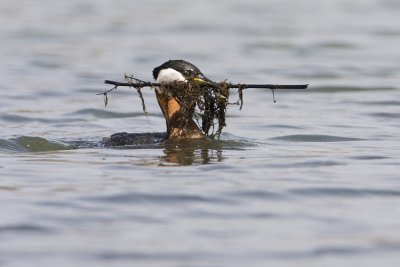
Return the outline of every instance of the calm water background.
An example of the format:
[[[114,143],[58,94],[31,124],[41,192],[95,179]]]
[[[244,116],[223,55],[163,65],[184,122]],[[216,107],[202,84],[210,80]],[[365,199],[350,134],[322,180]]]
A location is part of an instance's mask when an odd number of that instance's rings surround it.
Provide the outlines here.
[[[0,128],[0,266],[338,266],[399,266],[400,262],[400,63],[400,2],[396,0],[204,1],[96,1],[92,0],[60,1],[41,0],[33,1],[2,0],[0,4]],[[311,83],[310,89],[302,92],[276,92],[277,103],[273,103],[270,90],[249,90],[245,92],[245,104],[242,112],[235,106],[229,107],[228,125],[219,143],[159,144],[123,149],[102,148],[100,144],[102,138],[117,132],[161,132],[166,128],[152,91],[144,93],[150,116],[143,116],[139,99],[133,90],[121,89],[111,95],[107,110],[97,93],[109,88],[102,83],[104,79],[122,80],[124,72],[149,81],[152,69],[167,59],[185,59],[195,64],[210,78],[219,81],[266,83]]]

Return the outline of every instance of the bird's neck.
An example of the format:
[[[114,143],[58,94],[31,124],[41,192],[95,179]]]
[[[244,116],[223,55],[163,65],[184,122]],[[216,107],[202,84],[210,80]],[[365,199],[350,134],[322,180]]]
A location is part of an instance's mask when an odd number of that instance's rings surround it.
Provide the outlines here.
[[[158,90],[156,90],[156,94],[158,102],[165,118],[166,119],[168,140],[191,139],[198,139],[205,138],[205,136],[194,121],[192,117],[188,117],[186,113],[185,115],[180,105],[175,98],[169,96],[164,94]]]

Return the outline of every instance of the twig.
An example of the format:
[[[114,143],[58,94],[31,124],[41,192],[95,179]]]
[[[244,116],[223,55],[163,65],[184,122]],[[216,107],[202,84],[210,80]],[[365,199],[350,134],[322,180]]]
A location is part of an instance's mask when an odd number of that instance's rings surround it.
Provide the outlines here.
[[[127,82],[120,82],[108,80],[103,81],[107,84],[109,84],[113,85],[117,87],[121,86],[122,87],[132,87],[136,88],[143,87],[151,87],[158,86],[162,85],[158,83],[146,82],[137,82],[133,83]]]
[[[230,90],[228,89],[238,89],[239,99],[235,104],[239,105],[240,111],[243,106],[243,90],[251,88],[260,89],[271,89],[274,102],[276,102],[274,92],[277,89],[306,89],[309,84],[301,85],[260,84],[252,84],[230,83],[225,81],[216,83],[206,79],[202,82],[194,79],[187,82],[176,82],[170,84],[147,82],[125,74],[125,82],[121,82],[105,80],[106,84],[114,85],[112,88],[97,95],[104,95],[104,102],[106,107],[108,103],[108,94],[120,87],[128,87],[135,88],[141,100],[144,113],[147,115],[144,98],[141,90],[145,87],[157,87],[165,89],[181,106],[179,115],[180,117],[179,122],[183,128],[187,127],[189,122],[194,117],[196,107],[198,108],[201,119],[202,125],[198,125],[207,136],[219,138],[222,130],[226,125],[225,116]],[[212,127],[212,133],[209,132]]]
[[[141,91],[142,87],[136,87],[137,92],[141,100],[142,104],[143,111],[147,118],[148,113],[146,107],[142,92]],[[125,73],[125,79],[127,82],[128,83],[133,84],[132,80],[133,81],[134,80],[139,83],[144,83],[144,81],[138,79],[132,76],[127,76]]]
[[[105,91],[104,93],[99,93],[95,95],[103,95],[104,99],[104,103],[106,108],[108,104],[108,93],[117,89],[118,87],[119,86],[114,86],[114,87],[110,89]]]
[[[110,89],[105,91],[106,92],[100,93],[95,94],[97,95],[105,95],[112,91],[116,90],[118,86],[119,85],[115,85],[114,87]]]
[[[308,85],[309,84],[299,85],[290,85],[270,84],[236,84],[228,83],[227,85],[229,89],[233,88],[248,89],[248,88],[259,89],[307,89]]]
[[[234,84],[232,83],[222,82],[221,84],[216,83],[207,83],[208,85],[218,87],[222,84],[225,88],[232,89],[238,89],[239,95],[239,99],[238,103],[240,106],[240,111],[243,106],[243,90],[251,88],[254,89],[271,89],[272,91],[274,104],[276,102],[275,98],[274,89],[287,89],[292,90],[307,89],[309,84],[297,85],[292,85],[270,84],[244,84],[238,83]],[[104,95],[105,106],[107,106],[108,101],[107,94],[115,90],[119,87],[132,87],[136,89],[141,99],[144,113],[147,114],[143,96],[141,90],[144,87],[158,87],[163,85],[159,83],[147,82],[136,78],[132,76],[127,76],[125,73],[125,78],[127,82],[120,82],[108,80],[103,81],[107,84],[115,85],[114,87],[108,90],[103,93],[99,93],[96,95]]]
[[[240,90],[252,88],[255,89],[307,89],[308,85],[309,84],[299,85],[291,85],[269,84],[244,84],[236,83],[238,84],[228,83],[223,84],[228,88],[231,89],[242,89]],[[159,83],[147,82],[143,82],[137,79],[132,78],[138,82],[133,83],[127,82],[120,82],[108,80],[105,80],[105,83],[113,85],[117,87],[121,86],[138,88],[145,87],[154,87],[161,86],[161,84]],[[114,88],[108,91],[109,92],[115,89]],[[104,93],[100,93],[99,95],[103,94]]]

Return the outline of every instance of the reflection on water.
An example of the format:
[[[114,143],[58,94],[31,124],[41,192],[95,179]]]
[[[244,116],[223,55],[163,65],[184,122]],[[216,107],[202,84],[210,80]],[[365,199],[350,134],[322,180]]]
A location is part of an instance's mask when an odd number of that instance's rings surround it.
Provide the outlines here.
[[[226,140],[214,140],[210,139],[196,140],[165,141],[165,133],[118,133],[102,140],[94,141],[87,140],[71,141],[65,141],[59,142],[46,140],[45,138],[37,137],[23,136],[7,140],[0,139],[0,151],[29,152],[47,152],[61,150],[81,149],[96,148],[100,149],[105,147],[109,149],[124,150],[130,150],[134,153],[139,153],[144,149],[162,149],[164,155],[159,158],[159,165],[162,166],[180,165],[184,166],[189,165],[200,165],[220,162],[224,160],[223,153],[224,150],[242,150],[256,145],[248,141]]]
[[[108,148],[123,149],[154,149],[159,148],[163,149],[164,156],[160,157],[160,165],[190,165],[207,164],[213,162],[217,162],[222,160],[222,151],[225,143],[219,140],[203,139],[205,140],[192,140],[170,141],[166,141],[166,133],[117,133],[112,135],[108,138],[104,138],[102,143]],[[234,142],[229,142],[231,146]]]
[[[224,150],[233,150],[242,149],[256,145],[248,141],[231,139],[221,140],[207,139],[193,140],[167,141],[166,138],[166,133],[125,133],[117,133],[103,139],[102,144],[106,147],[112,149],[129,149],[133,150],[138,149],[157,149],[162,148],[164,155],[160,157],[160,165],[164,166],[177,165],[198,165],[220,162],[224,159],[222,155]],[[226,137],[228,135],[222,135]]]
[[[165,148],[163,151],[165,155],[160,158],[161,162],[161,165],[175,164],[180,165],[190,165],[207,164],[217,162],[221,162],[223,159],[223,146],[222,142],[214,140],[197,140],[195,141],[169,142],[165,143]]]

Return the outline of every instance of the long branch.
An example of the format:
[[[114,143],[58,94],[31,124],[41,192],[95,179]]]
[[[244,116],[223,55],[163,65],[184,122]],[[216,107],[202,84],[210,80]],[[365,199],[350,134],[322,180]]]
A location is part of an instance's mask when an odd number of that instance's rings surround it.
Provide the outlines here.
[[[226,87],[234,89],[232,88],[246,89],[250,88],[259,89],[307,89],[308,85],[309,84],[301,85],[291,85],[269,84],[238,84],[226,83]],[[154,87],[161,86],[161,84],[159,83],[145,82],[137,82],[133,83],[125,82],[120,82],[108,80],[105,80],[105,83],[108,84],[114,85],[115,87],[124,86],[137,88],[148,87]]]

